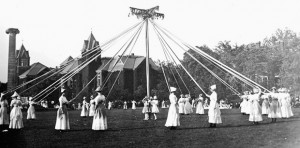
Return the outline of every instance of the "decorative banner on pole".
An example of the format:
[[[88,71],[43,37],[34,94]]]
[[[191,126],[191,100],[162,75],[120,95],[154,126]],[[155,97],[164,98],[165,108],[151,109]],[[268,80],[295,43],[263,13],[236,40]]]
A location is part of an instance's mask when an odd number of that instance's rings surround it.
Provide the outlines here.
[[[156,11],[160,10],[159,9],[159,6],[154,7],[149,9],[142,9],[131,7],[130,8],[131,15],[136,15],[138,19],[141,18],[145,19],[144,20],[148,18],[154,19],[158,19],[159,18],[164,19],[164,14],[155,12]],[[130,12],[129,15],[130,17]]]

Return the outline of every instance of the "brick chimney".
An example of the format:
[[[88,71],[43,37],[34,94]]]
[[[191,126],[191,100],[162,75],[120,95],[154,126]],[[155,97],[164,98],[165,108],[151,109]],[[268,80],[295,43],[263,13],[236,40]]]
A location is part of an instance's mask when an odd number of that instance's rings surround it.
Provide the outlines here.
[[[8,75],[7,90],[11,89],[16,87],[17,83],[17,77],[16,72],[17,68],[16,61],[16,36],[19,32],[20,31],[16,28],[10,28],[6,30],[6,33],[9,34],[9,47],[8,64]]]

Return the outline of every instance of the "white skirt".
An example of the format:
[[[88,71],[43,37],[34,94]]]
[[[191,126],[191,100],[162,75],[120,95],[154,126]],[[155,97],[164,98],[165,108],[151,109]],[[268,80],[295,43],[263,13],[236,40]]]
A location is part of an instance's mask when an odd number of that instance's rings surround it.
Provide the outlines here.
[[[263,120],[262,117],[262,111],[260,106],[258,102],[259,101],[254,101],[252,104],[251,102],[250,111],[249,121],[255,122],[259,122]]]
[[[289,117],[293,116],[293,114],[290,106],[287,102],[283,101],[285,102],[282,102],[281,111],[282,118],[291,118]]]
[[[262,113],[263,115],[268,114],[269,114],[269,107],[268,103],[264,103],[263,101],[262,108]]]
[[[9,123],[9,117],[7,113],[7,107],[1,107],[0,110],[0,125],[8,125]]]
[[[101,105],[97,108],[96,108],[93,120],[92,126],[92,130],[107,130],[107,118],[105,110],[105,106],[103,105]]]
[[[182,114],[184,113],[184,103],[178,103],[179,105],[179,113]]]
[[[95,112],[95,105],[92,104],[90,107],[89,112],[89,116],[94,116]]]
[[[84,117],[89,115],[88,108],[87,110],[86,106],[83,105],[80,116],[83,117]]]
[[[152,105],[151,112],[154,113],[159,113],[159,109],[158,109],[157,105]]]
[[[196,108],[196,114],[204,114],[204,108],[202,102],[198,102]]]
[[[216,103],[215,107],[210,106],[209,109],[208,113],[209,119],[209,123],[219,124],[222,123],[221,117],[221,113],[219,107],[220,106]]]
[[[132,105],[132,109],[136,109],[136,105],[133,103]]]
[[[55,127],[56,130],[69,130],[70,128],[69,119],[69,115],[66,107],[65,106],[63,107],[58,109],[57,113],[57,117]]]
[[[271,104],[270,102],[270,110],[268,116],[268,118],[281,118],[282,117],[281,114],[281,110],[279,106],[279,102],[275,100],[272,100]]]
[[[27,111],[27,119],[36,119],[35,109],[34,106],[30,106]]]
[[[22,112],[20,108],[21,107],[13,107],[13,108],[10,113],[10,121],[9,128],[12,129],[20,129],[24,127],[22,119],[23,119]]]
[[[178,112],[178,108],[175,104],[171,104],[169,108],[167,119],[165,125],[166,127],[179,126],[180,126],[180,117]]]
[[[189,114],[193,113],[193,109],[191,104],[188,102],[186,102],[184,106],[184,114]]]

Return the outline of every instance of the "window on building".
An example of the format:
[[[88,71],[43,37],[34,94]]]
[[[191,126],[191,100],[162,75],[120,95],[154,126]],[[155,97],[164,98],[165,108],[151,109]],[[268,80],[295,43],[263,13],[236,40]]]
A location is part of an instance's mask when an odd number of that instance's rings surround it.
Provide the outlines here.
[[[28,66],[28,60],[26,59],[21,59],[21,66]]]
[[[97,75],[97,86],[100,86],[101,84],[101,73]]]

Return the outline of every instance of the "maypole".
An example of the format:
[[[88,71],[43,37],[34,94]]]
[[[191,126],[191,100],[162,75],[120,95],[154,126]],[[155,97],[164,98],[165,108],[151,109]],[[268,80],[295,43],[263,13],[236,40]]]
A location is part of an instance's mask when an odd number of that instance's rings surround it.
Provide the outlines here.
[[[153,19],[162,18],[162,19],[164,18],[164,14],[158,13],[154,11],[159,10],[159,6],[157,6],[149,9],[141,9],[130,7],[131,15],[136,15],[138,19],[141,18],[146,21],[146,29],[145,27],[146,35],[146,69],[146,73],[147,91],[147,96],[150,97],[150,80],[149,59],[149,32],[148,25],[149,19]]]

